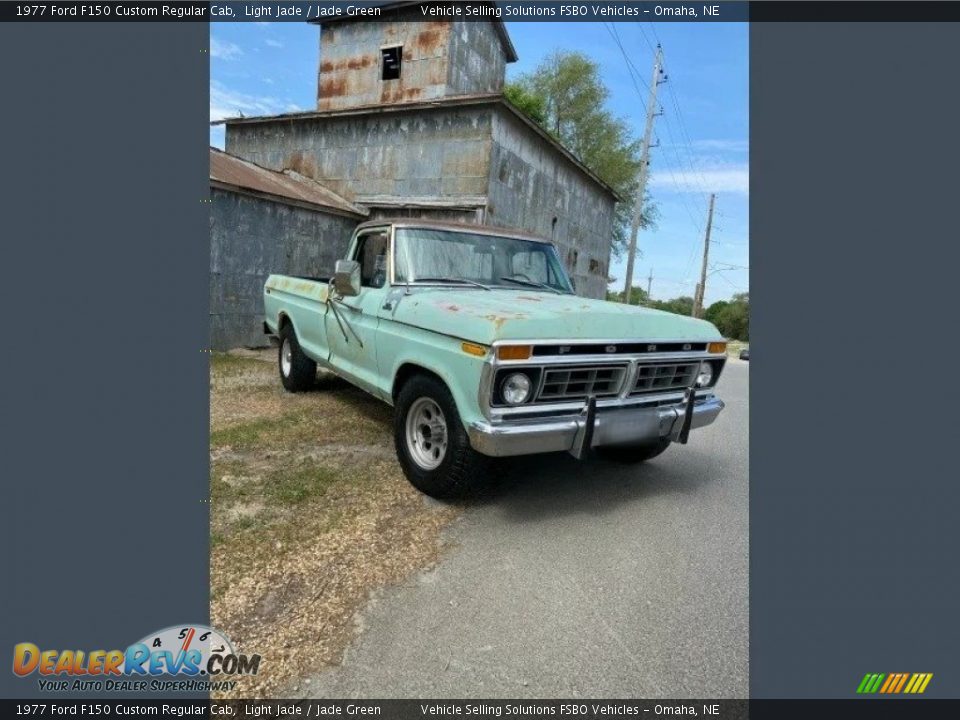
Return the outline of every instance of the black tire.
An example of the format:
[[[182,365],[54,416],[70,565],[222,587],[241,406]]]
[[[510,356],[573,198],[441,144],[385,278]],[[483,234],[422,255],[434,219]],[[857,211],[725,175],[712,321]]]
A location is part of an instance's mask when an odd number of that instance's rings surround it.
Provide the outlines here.
[[[310,390],[315,385],[317,367],[316,363],[304,354],[300,347],[292,324],[288,323],[281,328],[279,336],[278,369],[283,387],[288,391],[294,393]],[[289,349],[289,361],[285,363],[284,358],[285,352]]]
[[[472,448],[453,399],[446,385],[434,376],[419,373],[408,379],[399,391],[395,405],[394,422],[394,436],[397,455],[404,473],[411,484],[425,494],[438,499],[462,498],[475,493],[482,487],[490,460]],[[414,406],[432,406],[423,400],[432,401],[440,410],[443,416],[437,420],[445,425],[446,447],[436,467],[427,467],[413,455],[417,452],[422,458],[426,450],[415,442],[412,450],[408,441],[408,417],[412,411],[419,412]]]
[[[637,463],[652,459],[663,453],[671,444],[670,439],[662,439],[654,443],[639,445],[623,445],[603,446],[595,448],[597,455],[605,459],[623,463]]]

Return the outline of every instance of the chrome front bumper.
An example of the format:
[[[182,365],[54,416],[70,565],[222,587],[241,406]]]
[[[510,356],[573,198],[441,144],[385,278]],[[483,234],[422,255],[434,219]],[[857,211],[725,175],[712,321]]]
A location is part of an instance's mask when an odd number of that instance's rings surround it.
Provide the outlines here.
[[[608,445],[638,444],[657,441],[668,436],[672,441],[686,442],[686,433],[690,430],[711,424],[724,407],[724,403],[713,395],[688,403],[666,407],[621,408],[597,410],[593,404],[588,402],[579,414],[547,419],[515,420],[498,423],[474,422],[467,429],[472,448],[483,454],[496,457],[566,451],[580,458],[589,448]]]

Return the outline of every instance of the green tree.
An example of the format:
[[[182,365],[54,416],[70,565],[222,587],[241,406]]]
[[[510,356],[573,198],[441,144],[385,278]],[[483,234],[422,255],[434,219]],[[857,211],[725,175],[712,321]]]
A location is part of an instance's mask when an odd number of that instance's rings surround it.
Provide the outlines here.
[[[725,335],[738,340],[749,341],[749,319],[750,309],[748,292],[734,295],[729,305],[721,314],[720,319]]]
[[[705,313],[705,318],[714,324],[725,337],[743,341],[749,341],[749,293],[740,293],[734,295],[730,301],[719,301],[712,304]]]
[[[638,191],[637,178],[640,167],[640,141],[632,137],[628,123],[604,108],[609,92],[601,80],[598,64],[582,53],[557,50],[550,54],[533,72],[522,75],[505,87],[505,96],[560,142],[620,195],[611,247],[615,255],[620,256],[627,245],[635,199]],[[652,228],[658,215],[648,194],[643,200],[641,228]]]
[[[507,83],[504,88],[504,96],[515,106],[540,125],[545,126],[547,118],[545,103],[542,97],[533,93],[524,86],[518,83]]]
[[[693,304],[693,298],[689,296],[683,296],[664,301],[655,300],[651,302],[651,307],[673,313],[689,316],[692,314]]]
[[[729,304],[726,300],[720,300],[709,306],[704,313],[704,318],[715,325],[718,325],[720,315]]]
[[[646,305],[648,298],[647,294],[644,289],[637,287],[631,287],[630,304],[635,305]],[[623,291],[615,292],[607,291],[606,298],[608,301],[619,302],[623,302]]]

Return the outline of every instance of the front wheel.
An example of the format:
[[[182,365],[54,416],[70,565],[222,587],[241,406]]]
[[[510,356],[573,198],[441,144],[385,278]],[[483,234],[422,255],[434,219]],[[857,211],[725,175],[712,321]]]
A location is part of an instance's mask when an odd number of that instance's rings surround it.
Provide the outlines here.
[[[487,465],[487,458],[472,448],[449,390],[439,379],[426,375],[417,375],[406,382],[399,392],[395,408],[394,432],[397,455],[407,479],[421,492],[439,499],[448,499],[462,497],[479,488]]]
[[[638,445],[625,445],[603,446],[595,448],[597,455],[605,459],[623,463],[637,463],[652,459],[660,455],[670,446],[671,442],[670,438],[663,438],[653,443]]]

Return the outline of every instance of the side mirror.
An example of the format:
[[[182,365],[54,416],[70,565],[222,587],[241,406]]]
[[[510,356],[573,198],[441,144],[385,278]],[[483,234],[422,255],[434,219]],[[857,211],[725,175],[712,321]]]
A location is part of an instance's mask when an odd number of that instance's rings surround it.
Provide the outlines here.
[[[360,291],[361,283],[360,266],[359,262],[352,260],[338,260],[335,265],[334,283],[334,287],[338,294],[345,297],[357,296]]]

